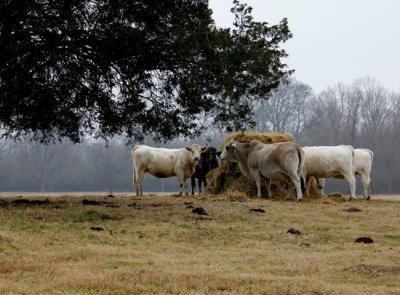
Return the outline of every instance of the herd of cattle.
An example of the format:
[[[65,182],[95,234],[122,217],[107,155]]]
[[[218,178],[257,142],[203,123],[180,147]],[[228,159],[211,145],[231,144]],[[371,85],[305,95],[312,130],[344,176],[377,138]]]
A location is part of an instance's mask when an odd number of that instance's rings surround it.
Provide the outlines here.
[[[370,173],[373,160],[373,151],[366,149],[355,149],[351,146],[346,145],[334,146],[315,146],[301,147],[293,142],[285,142],[270,144],[265,144],[253,139],[250,143],[240,143],[232,140],[227,144],[222,152],[212,147],[202,147],[198,144],[179,149],[156,148],[143,145],[136,146],[132,149],[133,171],[133,180],[137,195],[143,195],[142,187],[145,173],[149,173],[154,176],[160,178],[177,177],[180,195],[184,186],[185,195],[189,193],[187,181],[190,177],[192,181],[192,194],[194,193],[195,179],[198,178],[199,194],[201,190],[201,182],[205,187],[207,173],[218,166],[217,155],[223,160],[236,160],[242,174],[254,180],[257,186],[257,197],[261,197],[261,179],[267,179],[267,197],[271,196],[270,184],[272,180],[285,182],[289,184],[288,198],[296,188],[297,201],[301,201],[303,196],[302,191],[302,182],[305,186],[305,194],[309,196],[310,185],[313,177],[317,179],[318,188],[323,195],[324,191],[325,178],[335,178],[344,179],[349,186],[351,202],[355,200],[355,175],[359,175],[364,188],[364,199],[371,199]]]

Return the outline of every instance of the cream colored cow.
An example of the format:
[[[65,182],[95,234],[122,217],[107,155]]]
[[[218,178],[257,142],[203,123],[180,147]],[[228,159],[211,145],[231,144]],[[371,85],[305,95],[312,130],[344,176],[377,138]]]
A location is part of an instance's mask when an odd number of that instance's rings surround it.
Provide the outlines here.
[[[359,175],[364,188],[363,195],[363,199],[369,200],[371,197],[371,186],[370,182],[371,182],[370,176],[374,153],[370,149],[359,148],[354,150],[354,165],[355,175]],[[324,195],[325,180],[324,178],[319,178],[317,179],[319,191]]]
[[[355,201],[355,188],[354,165],[354,149],[350,146],[340,145],[342,146],[310,146],[302,147],[305,154],[305,161],[303,169],[303,178],[306,182],[305,186],[306,190],[306,196],[309,196],[309,193],[312,177],[317,178],[335,178],[344,179],[348,185],[350,190],[350,200]]]
[[[144,175],[146,172],[158,178],[167,178],[175,176],[177,177],[179,189],[179,193],[182,194],[182,186],[184,186],[185,194],[188,194],[187,179],[191,177],[195,170],[195,166],[200,158],[201,150],[205,151],[207,147],[202,147],[197,144],[193,144],[192,146],[178,149],[157,148],[141,145],[136,146],[132,149],[133,173],[133,182],[136,189],[136,196],[143,195],[142,184],[143,186]]]

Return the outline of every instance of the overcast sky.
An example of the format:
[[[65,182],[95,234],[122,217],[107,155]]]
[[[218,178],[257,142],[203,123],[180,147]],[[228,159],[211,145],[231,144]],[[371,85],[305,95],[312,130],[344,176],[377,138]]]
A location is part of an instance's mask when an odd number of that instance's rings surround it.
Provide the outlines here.
[[[316,93],[340,82],[349,84],[356,79],[368,76],[374,78],[389,91],[400,92],[400,0],[246,0],[241,0],[241,3],[246,3],[253,7],[252,15],[256,21],[265,21],[272,25],[277,24],[284,17],[288,18],[289,27],[294,36],[283,46],[289,55],[284,61],[291,69],[295,69],[295,78],[311,86]],[[231,0],[209,0],[210,7],[213,11],[213,17],[218,27],[231,27],[234,19],[230,10],[233,5]]]

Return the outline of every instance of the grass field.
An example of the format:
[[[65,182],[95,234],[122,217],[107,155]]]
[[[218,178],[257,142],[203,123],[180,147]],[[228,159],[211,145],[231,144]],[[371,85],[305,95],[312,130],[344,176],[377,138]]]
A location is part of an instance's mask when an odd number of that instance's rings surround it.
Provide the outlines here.
[[[368,294],[400,294],[400,202],[381,200],[346,202],[327,200],[307,200],[303,202],[262,200],[223,196],[213,197],[200,196],[190,197],[148,195],[139,198],[132,195],[106,196],[86,195],[33,197],[23,196],[27,200],[48,200],[44,203],[22,201],[11,203],[17,196],[0,196],[0,294]],[[374,244],[355,243],[356,238],[365,236],[373,238]],[[209,215],[194,214],[188,206],[204,208]],[[100,201],[99,205],[82,205],[83,199]],[[297,235],[286,233],[292,227],[302,233]],[[250,212],[250,208],[264,208],[264,213]],[[345,212],[350,207],[357,207],[361,212]]]

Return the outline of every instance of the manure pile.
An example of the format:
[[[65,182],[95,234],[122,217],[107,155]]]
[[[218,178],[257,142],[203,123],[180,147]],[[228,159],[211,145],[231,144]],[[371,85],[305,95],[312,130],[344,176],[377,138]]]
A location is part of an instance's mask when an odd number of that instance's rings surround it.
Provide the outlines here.
[[[205,194],[234,194],[243,193],[249,197],[256,197],[257,193],[256,185],[254,181],[242,175],[236,161],[222,161],[222,164],[208,173],[207,177],[208,183],[205,189]],[[266,144],[294,141],[294,139],[290,134],[272,133],[239,132],[238,132],[225,135],[223,144],[217,150],[222,151],[228,143],[232,140],[244,143],[249,143],[250,141],[255,139]],[[271,187],[272,197],[274,199],[285,199],[288,193],[288,185],[284,183],[272,181]],[[313,180],[310,190],[310,198],[321,198],[322,196],[319,192],[315,183]],[[266,186],[266,181],[262,181],[262,195],[266,197],[267,193]],[[296,194],[295,189],[290,200],[296,200]]]

